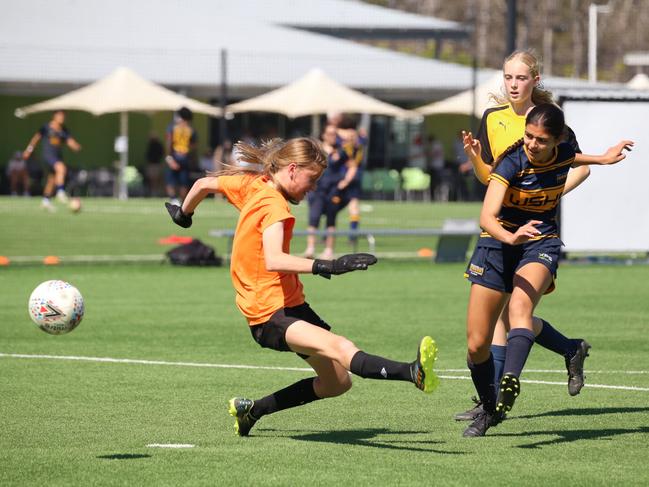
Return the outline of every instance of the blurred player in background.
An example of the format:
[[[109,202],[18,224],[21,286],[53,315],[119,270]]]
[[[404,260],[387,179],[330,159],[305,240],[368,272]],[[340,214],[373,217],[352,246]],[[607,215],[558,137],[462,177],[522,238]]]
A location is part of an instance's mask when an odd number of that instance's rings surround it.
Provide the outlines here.
[[[81,146],[71,135],[65,125],[65,111],[59,109],[53,113],[52,119],[40,128],[31,139],[23,154],[23,159],[26,160],[30,158],[39,142],[42,141],[42,155],[46,165],[47,173],[47,179],[43,194],[41,207],[49,211],[55,211],[51,198],[55,192],[57,200],[63,203],[67,203],[69,199],[65,191],[65,180],[67,172],[67,167],[63,161],[62,148],[64,143],[75,152],[81,150]]]
[[[346,152],[338,145],[336,127],[329,124],[325,128],[322,134],[322,146],[327,156],[327,166],[317,184],[316,189],[308,194],[309,212],[308,231],[312,233],[307,236],[307,247],[303,256],[313,259],[317,237],[314,232],[319,228],[321,217],[325,216],[327,233],[325,240],[325,249],[319,258],[328,259],[333,258],[335,242],[334,232],[336,228],[337,215],[348,203],[349,199],[345,191],[354,175],[348,169],[347,163],[349,159]]]
[[[186,196],[189,186],[190,158],[195,148],[197,139],[197,135],[191,123],[193,116],[192,111],[186,107],[182,107],[177,113],[174,121],[169,127],[166,134],[166,138],[168,153],[165,160],[168,166],[166,176],[166,187],[167,195],[171,202],[178,205]]]
[[[331,118],[330,123],[337,127],[337,144],[344,150],[347,155],[347,165],[349,174],[346,179],[350,183],[344,183],[346,194],[349,199],[348,207],[349,215],[349,229],[353,231],[358,229],[360,225],[360,200],[362,193],[362,166],[365,156],[365,152],[368,139],[364,130],[358,130],[355,121],[351,116],[343,114],[334,114]],[[356,239],[353,236],[351,240]]]
[[[261,172],[239,167],[233,167],[196,181],[181,206],[166,203],[167,208],[174,222],[185,228],[191,226],[194,210],[208,194],[220,192],[240,211],[231,254],[231,277],[237,294],[236,303],[248,323],[253,338],[260,346],[278,351],[291,351],[303,358],[315,371],[316,377],[304,379],[258,400],[235,397],[229,401],[229,413],[236,418],[235,428],[238,435],[247,436],[255,423],[265,415],[345,393],[351,386],[350,372],[364,378],[410,382],[425,392],[432,392],[438,381],[433,369],[437,348],[431,337],[424,337],[420,342],[416,360],[410,363],[397,362],[361,351],[351,341],[330,331],[330,326],[315,313],[306,301],[298,274],[314,274],[326,277],[366,269],[377,261],[371,254],[350,254],[334,260],[308,259],[290,254],[290,243],[295,220],[288,203],[298,204],[315,187],[327,164],[327,159],[318,142],[308,138],[285,140],[274,139],[259,147],[239,142],[236,147],[240,159],[261,168]]]
[[[504,151],[523,135],[525,127],[525,114],[538,103],[554,103],[552,94],[539,86],[541,81],[539,62],[532,51],[516,51],[506,58],[503,65],[503,77],[506,96],[494,95],[493,99],[498,105],[484,112],[477,139],[474,139],[471,133],[464,133],[464,145],[477,178],[481,183],[486,185],[492,170],[494,161],[498,159]],[[534,332],[536,336],[536,343],[564,357],[568,376],[568,391],[571,396],[578,395],[584,384],[583,365],[591,346],[584,340],[567,338],[546,321],[538,317],[534,317]],[[573,132],[567,126],[563,138],[573,146],[577,161],[583,164],[608,164],[617,162],[623,158],[622,149],[634,143],[628,140],[622,141],[603,154],[598,156],[582,154]],[[506,354],[508,321],[506,305],[502,316],[498,321],[493,337],[491,350],[495,367],[494,385],[498,384],[502,375]],[[584,181],[590,173],[588,166],[579,166],[568,173],[562,195],[566,194]],[[478,400],[474,408],[456,415],[455,420],[474,420],[482,410],[482,403]]]

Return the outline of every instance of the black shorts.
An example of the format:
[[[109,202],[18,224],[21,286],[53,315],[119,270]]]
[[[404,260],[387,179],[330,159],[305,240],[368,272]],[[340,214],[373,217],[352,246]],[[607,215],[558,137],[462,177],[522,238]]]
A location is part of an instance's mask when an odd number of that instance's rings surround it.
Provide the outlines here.
[[[513,289],[513,278],[517,270],[528,263],[537,262],[546,266],[552,275],[553,279],[545,294],[552,292],[555,287],[554,279],[556,278],[561,248],[560,240],[554,239],[550,240],[543,240],[525,245],[510,246],[504,244],[502,249],[479,246],[476,247],[464,275],[473,283],[502,292],[511,293]]]
[[[286,342],[285,335],[289,326],[297,321],[305,321],[328,331],[332,328],[314,312],[306,302],[298,306],[282,308],[275,312],[267,322],[260,324],[251,326],[250,330],[254,340],[263,348],[268,348],[278,351],[292,351]],[[305,359],[309,356],[297,353],[299,356]]]

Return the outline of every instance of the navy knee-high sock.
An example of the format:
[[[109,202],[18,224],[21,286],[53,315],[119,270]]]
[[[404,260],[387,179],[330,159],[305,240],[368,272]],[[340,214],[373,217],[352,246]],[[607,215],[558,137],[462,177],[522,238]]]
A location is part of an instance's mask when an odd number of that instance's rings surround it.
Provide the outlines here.
[[[403,362],[397,362],[378,356],[368,354],[362,351],[358,351],[352,358],[350,365],[350,371],[354,374],[364,378],[391,380],[395,380],[412,381],[411,364]]]
[[[504,367],[504,374],[512,374],[519,378],[523,368],[534,342],[534,333],[530,330],[522,328],[514,328],[509,332],[505,364]]]
[[[258,400],[255,400],[254,405],[250,412],[253,418],[258,419],[265,415],[286,409],[306,404],[321,399],[315,394],[314,385],[315,378],[308,378],[297,382],[285,388]]]
[[[504,366],[506,358],[506,352],[507,348],[506,345],[492,345],[490,346],[490,350],[493,357],[494,367],[494,383],[496,386],[499,384],[503,374]]]
[[[496,397],[495,392],[495,388],[493,383],[494,377],[494,363],[492,354],[490,354],[489,358],[484,362],[477,364],[474,363],[467,357],[467,365],[471,373],[472,380],[473,382],[484,409],[489,412],[493,412],[495,408],[495,401]]]
[[[560,355],[569,357],[573,356],[577,349],[577,344],[574,340],[567,338],[546,321],[538,317],[542,324],[542,329],[535,339],[536,342],[543,347]]]

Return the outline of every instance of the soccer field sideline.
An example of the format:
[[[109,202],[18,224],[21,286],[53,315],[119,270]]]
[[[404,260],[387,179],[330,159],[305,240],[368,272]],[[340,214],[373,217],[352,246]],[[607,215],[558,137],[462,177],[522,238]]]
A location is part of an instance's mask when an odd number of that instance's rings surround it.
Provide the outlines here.
[[[266,370],[279,371],[308,372],[313,370],[309,368],[247,365],[243,364],[222,364],[187,362],[181,362],[157,360],[134,359],[103,357],[95,357],[39,354],[21,354],[0,352],[0,358],[55,360],[62,360],[101,363],[108,363],[142,365],[153,365],[187,367]],[[586,387],[592,389],[611,389],[644,392],[649,392],[649,388],[645,387],[587,383]],[[647,374],[649,371],[587,371],[587,374]],[[548,381],[524,379],[520,382],[531,384],[565,386],[565,382]],[[538,369],[526,369],[526,373],[558,373],[565,374],[566,370]],[[453,380],[470,380],[470,376],[439,375],[440,379]],[[466,372],[461,369],[438,369],[437,372]]]

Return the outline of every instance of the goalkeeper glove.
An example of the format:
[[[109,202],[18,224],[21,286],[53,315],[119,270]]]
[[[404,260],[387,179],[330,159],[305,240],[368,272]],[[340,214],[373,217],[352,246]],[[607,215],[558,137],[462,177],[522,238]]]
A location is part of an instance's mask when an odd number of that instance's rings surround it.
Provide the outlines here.
[[[365,253],[358,253],[356,254],[349,254],[333,260],[324,260],[318,259],[314,260],[312,270],[313,274],[320,275],[328,279],[333,275],[338,275],[357,270],[366,270],[371,265],[377,263],[377,258],[373,255]]]
[[[171,204],[169,203],[165,203],[165,206],[174,223],[184,228],[189,228],[192,224],[192,217],[193,213],[185,214],[180,206]]]

